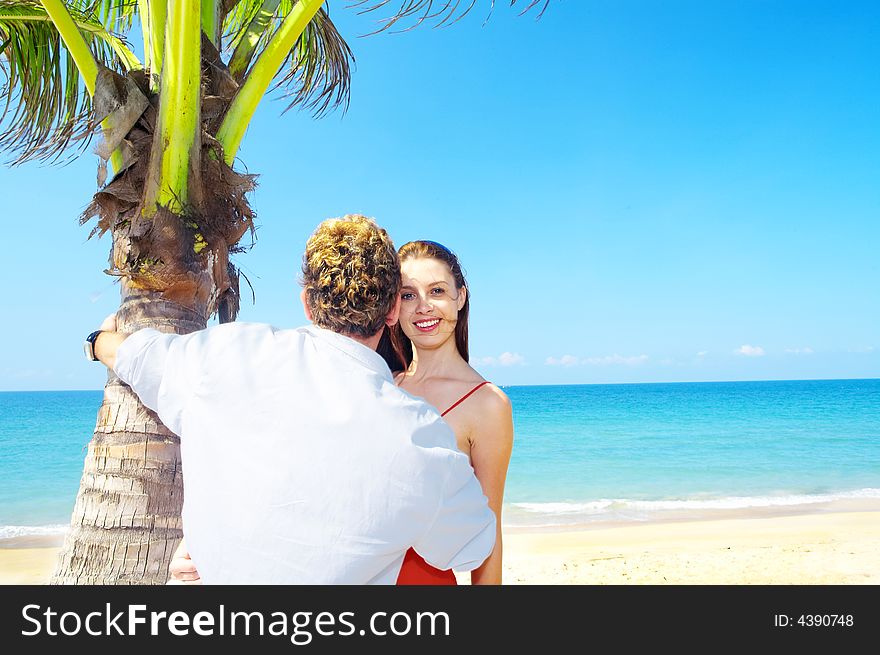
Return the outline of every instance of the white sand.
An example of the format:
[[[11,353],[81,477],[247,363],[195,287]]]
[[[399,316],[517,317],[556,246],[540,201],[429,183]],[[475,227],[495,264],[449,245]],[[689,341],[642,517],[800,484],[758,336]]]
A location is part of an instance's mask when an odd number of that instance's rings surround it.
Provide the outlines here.
[[[509,531],[504,535],[505,584],[880,584],[880,511],[861,511],[752,518],[733,518],[649,523],[555,532]],[[55,564],[58,547],[35,548],[0,548],[0,584],[46,584]],[[469,574],[460,574],[459,580],[466,584]]]

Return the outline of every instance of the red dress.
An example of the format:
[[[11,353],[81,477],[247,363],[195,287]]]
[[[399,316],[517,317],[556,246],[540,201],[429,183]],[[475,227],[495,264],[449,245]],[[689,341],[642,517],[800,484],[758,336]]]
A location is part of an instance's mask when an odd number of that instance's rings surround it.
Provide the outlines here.
[[[397,581],[397,585],[456,585],[457,581],[452,570],[441,570],[430,565],[411,547],[406,553]],[[489,381],[484,381],[472,389],[440,415],[445,415],[465,400]]]

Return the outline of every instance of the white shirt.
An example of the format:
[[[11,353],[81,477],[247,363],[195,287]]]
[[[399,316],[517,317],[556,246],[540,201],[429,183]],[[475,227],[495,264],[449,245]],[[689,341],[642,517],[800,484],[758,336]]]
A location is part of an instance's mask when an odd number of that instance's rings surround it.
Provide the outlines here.
[[[407,548],[412,546],[430,564],[441,569],[470,570],[479,566],[494,549],[496,522],[467,457],[457,449],[454,434],[432,406],[396,387],[385,361],[374,351],[345,336],[312,326],[282,331],[263,324],[231,323],[181,336],[145,329],[128,336],[117,352],[115,371],[180,439],[184,486],[183,526],[189,551],[205,584],[394,584]]]

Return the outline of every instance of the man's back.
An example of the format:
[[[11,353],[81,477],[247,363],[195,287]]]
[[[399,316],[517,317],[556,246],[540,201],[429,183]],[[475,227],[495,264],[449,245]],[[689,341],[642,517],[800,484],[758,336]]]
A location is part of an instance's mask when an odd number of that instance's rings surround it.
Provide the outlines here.
[[[453,433],[430,406],[396,388],[385,363],[374,351],[340,334],[314,327],[280,331],[260,324],[230,324],[180,337],[145,331],[133,335],[120,347],[115,370],[181,439],[185,491],[184,526],[189,551],[205,583],[394,584],[405,550],[412,545],[435,567],[469,569],[478,566],[490,552],[495,539],[495,521],[465,456],[456,449]]]

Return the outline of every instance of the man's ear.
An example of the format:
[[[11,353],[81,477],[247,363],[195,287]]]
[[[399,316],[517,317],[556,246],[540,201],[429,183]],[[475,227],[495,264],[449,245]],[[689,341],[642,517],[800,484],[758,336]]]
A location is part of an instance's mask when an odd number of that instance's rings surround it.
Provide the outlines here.
[[[459,291],[457,302],[457,308],[459,312],[462,309],[466,301],[467,297],[467,287],[462,287]]]
[[[300,298],[302,303],[307,320],[313,323],[313,316],[310,308],[308,304],[306,299],[307,297],[305,288],[303,288],[300,294]]]
[[[399,294],[396,299],[395,303],[391,311],[387,314],[385,322],[387,326],[392,327],[398,322],[400,313],[401,305],[401,299]]]

